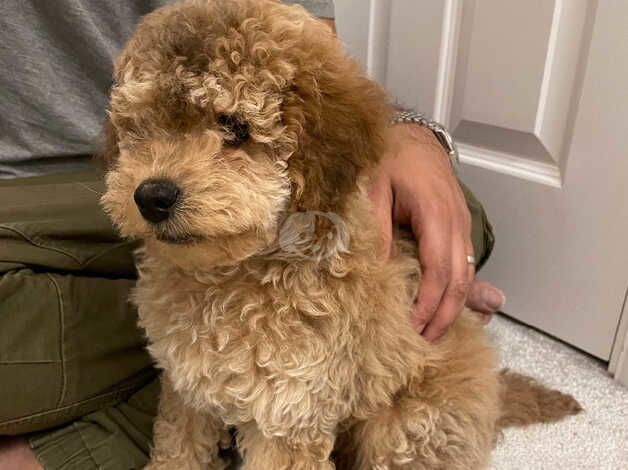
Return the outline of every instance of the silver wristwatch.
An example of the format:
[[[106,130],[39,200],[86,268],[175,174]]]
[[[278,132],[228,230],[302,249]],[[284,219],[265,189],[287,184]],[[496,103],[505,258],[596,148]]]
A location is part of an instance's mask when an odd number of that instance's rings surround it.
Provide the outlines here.
[[[453,138],[444,126],[437,122],[426,118],[423,114],[410,110],[402,110],[395,113],[391,124],[408,123],[413,123],[418,124],[431,130],[439,142],[445,150],[448,156],[451,165],[454,170],[457,169],[459,162],[459,154]]]

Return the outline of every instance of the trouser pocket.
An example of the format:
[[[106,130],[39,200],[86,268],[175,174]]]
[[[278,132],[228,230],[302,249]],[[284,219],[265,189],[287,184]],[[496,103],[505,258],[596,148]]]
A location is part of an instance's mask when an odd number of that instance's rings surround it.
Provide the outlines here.
[[[0,434],[15,434],[44,429],[61,424],[123,399],[154,376],[150,359],[144,348],[144,336],[136,326],[137,312],[128,302],[129,291],[134,283],[135,272],[131,253],[133,245],[119,239],[98,203],[103,189],[94,172],[0,181]]]
[[[136,313],[127,300],[132,281],[51,273],[38,273],[26,268],[5,273],[0,278],[0,400],[0,434],[18,434],[44,429],[61,424],[125,398],[153,376],[151,361],[144,348],[144,337],[136,325]]]

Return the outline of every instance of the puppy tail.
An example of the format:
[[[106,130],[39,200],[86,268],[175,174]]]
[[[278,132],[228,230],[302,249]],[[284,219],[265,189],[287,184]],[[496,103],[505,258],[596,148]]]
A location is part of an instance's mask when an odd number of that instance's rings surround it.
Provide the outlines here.
[[[500,374],[501,390],[500,394],[501,402],[501,413],[496,426],[500,430],[507,427],[524,426],[535,423],[547,423],[557,421],[567,416],[579,413],[582,409],[579,403],[570,395],[546,387],[531,378],[503,369]]]

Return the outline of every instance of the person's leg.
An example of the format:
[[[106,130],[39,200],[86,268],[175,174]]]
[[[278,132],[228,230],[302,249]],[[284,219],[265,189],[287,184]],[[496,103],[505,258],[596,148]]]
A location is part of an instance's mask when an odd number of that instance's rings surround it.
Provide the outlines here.
[[[489,221],[486,213],[482,205],[468,187],[464,183],[459,182],[465,198],[472,220],[472,230],[471,234],[474,251],[474,255],[476,260],[476,271],[480,270],[489,258],[492,252],[494,246],[495,240],[492,227]]]
[[[136,326],[136,312],[127,300],[130,287],[134,284],[135,273],[131,253],[132,245],[118,239],[98,203],[102,187],[93,173],[0,181],[0,349],[0,435],[11,436],[32,433],[31,442],[34,451],[47,468],[140,468],[146,458],[158,393],[157,374],[144,347],[145,338]]]
[[[148,461],[152,444],[153,424],[159,399],[160,385],[159,376],[153,380],[122,402],[99,409],[68,424],[55,429],[29,435],[29,444],[34,454],[45,470],[119,470],[142,469]]]
[[[471,215],[472,223],[472,239],[474,250],[474,254],[477,261],[476,268],[476,272],[482,268],[491,255],[495,241],[493,230],[486,213],[483,207],[471,191],[461,181],[460,183]],[[484,321],[489,321],[493,313],[500,310],[505,305],[505,297],[502,291],[487,282],[476,279],[473,283],[467,297],[467,306],[473,310],[484,314]]]
[[[153,423],[160,390],[159,378],[155,378],[125,401],[96,411],[58,428],[29,435],[0,437],[0,469],[5,470],[39,470],[43,469],[84,470],[100,469],[113,470],[141,469],[147,463],[152,441]]]

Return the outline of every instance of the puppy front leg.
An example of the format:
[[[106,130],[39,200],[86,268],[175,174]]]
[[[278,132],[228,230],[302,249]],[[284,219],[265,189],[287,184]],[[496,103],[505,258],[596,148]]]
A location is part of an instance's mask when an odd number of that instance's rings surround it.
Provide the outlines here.
[[[334,465],[329,461],[334,442],[334,436],[318,435],[314,432],[304,432],[304,437],[296,442],[289,441],[284,437],[266,437],[259,429],[256,423],[252,422],[238,427],[238,446],[243,456],[244,462],[241,470],[258,470],[262,469],[283,470],[334,470]]]
[[[221,470],[225,467],[218,455],[219,443],[224,431],[224,427],[221,422],[214,417],[207,414],[203,414],[186,406],[180,396],[172,388],[168,379],[162,374],[162,387],[158,412],[154,425],[154,436],[150,462],[145,469],[150,470]]]

